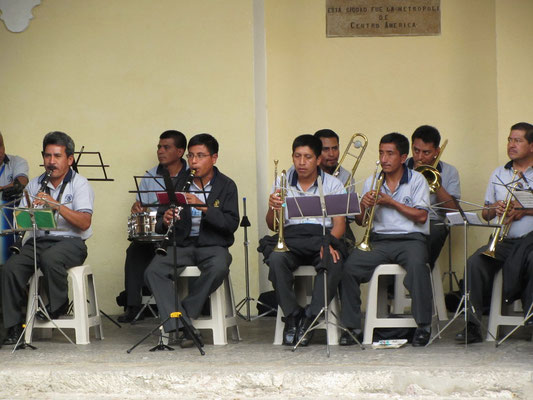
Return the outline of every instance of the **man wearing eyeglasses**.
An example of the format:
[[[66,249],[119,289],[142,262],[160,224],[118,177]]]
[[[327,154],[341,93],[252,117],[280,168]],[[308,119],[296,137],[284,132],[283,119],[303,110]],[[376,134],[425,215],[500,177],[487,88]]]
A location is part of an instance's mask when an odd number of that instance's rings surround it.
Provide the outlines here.
[[[157,202],[156,191],[164,191],[165,186],[162,176],[164,169],[168,170],[176,188],[180,187],[177,184],[178,177],[187,176],[187,165],[183,158],[187,143],[185,135],[177,130],[167,130],[160,135],[157,147],[157,155],[159,164],[148,171],[139,186],[140,193],[131,208],[131,214],[143,213],[157,210]],[[143,280],[144,272],[155,254],[155,245],[151,242],[138,241],[134,238],[126,252],[125,271],[125,282],[126,312],[118,317],[118,321],[122,323],[133,322],[141,309]],[[143,319],[142,313],[137,319]]]
[[[173,271],[174,251],[178,264],[178,275],[182,272],[186,266],[196,265],[201,271],[201,276],[190,282],[188,296],[181,299],[179,310],[188,321],[198,318],[207,299],[223,282],[229,271],[231,256],[228,249],[234,242],[234,233],[239,225],[238,196],[236,183],[215,167],[218,157],[219,142],[212,136],[204,133],[194,136],[189,142],[187,155],[190,171],[194,171],[194,177],[186,194],[187,204],[181,211],[167,206],[160,206],[158,210],[156,232],[165,234],[175,218],[174,228],[169,233],[170,245],[167,250],[167,255],[156,254],[145,273],[145,281],[154,294],[160,315],[164,321],[176,309],[174,292]],[[173,332],[178,328],[176,319],[170,319],[163,325],[166,332]],[[184,334],[180,339],[180,347],[188,347],[194,344],[188,335]],[[178,188],[186,187],[188,179],[179,177]]]

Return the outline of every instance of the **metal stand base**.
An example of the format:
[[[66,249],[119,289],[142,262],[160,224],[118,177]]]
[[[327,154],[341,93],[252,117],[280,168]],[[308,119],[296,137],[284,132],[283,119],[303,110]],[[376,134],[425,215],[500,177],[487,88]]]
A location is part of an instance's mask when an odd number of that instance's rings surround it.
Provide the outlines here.
[[[525,323],[531,318],[533,318],[533,302],[530,306],[526,315],[521,323],[513,328],[508,334],[499,341],[496,343],[496,347],[498,347],[508,338],[520,327],[525,326]],[[533,332],[530,332],[530,336],[529,340],[531,341],[532,340]]]

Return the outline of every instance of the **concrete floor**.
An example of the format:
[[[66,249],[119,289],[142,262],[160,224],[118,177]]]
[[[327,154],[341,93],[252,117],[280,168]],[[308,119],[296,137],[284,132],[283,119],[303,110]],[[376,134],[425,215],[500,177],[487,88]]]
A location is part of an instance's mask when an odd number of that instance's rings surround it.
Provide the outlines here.
[[[409,345],[400,349],[379,350],[332,346],[330,359],[326,357],[324,331],[318,331],[311,345],[293,352],[288,347],[272,345],[275,320],[267,317],[253,322],[240,321],[241,342],[220,346],[210,345],[210,334],[204,334],[206,356],[201,356],[196,348],[180,349],[177,345],[174,351],[148,352],[157,342],[157,338],[151,337],[129,354],[125,351],[157,325],[153,317],[134,325],[126,324],[120,329],[106,320],[104,328],[105,340],[93,342],[86,346],[72,346],[57,331],[51,340],[35,340],[36,350],[20,350],[12,354],[11,349],[5,346],[0,350],[0,398],[79,399],[138,399],[158,397],[163,398],[218,398],[223,399],[266,398],[330,398],[334,397],[360,399],[533,399],[533,343],[525,340],[525,333],[519,332],[498,348],[487,342],[466,347],[454,344],[453,334],[462,327],[462,321],[455,321],[442,338],[426,348],[414,348]]]

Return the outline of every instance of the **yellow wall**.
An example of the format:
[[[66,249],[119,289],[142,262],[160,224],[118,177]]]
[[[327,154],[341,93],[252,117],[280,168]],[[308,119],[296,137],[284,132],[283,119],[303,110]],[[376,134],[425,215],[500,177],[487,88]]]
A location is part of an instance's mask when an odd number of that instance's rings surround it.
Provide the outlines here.
[[[198,132],[212,132],[221,142],[219,167],[236,181],[241,195],[248,198],[252,295],[257,295],[257,237],[266,233],[263,223],[267,192],[271,184],[274,158],[279,158],[281,168],[290,166],[290,145],[295,136],[329,126],[341,135],[341,147],[353,132],[364,132],[371,142],[355,179],[359,181],[372,173],[380,136],[394,130],[409,135],[420,124],[434,124],[450,142],[442,159],[457,166],[461,175],[464,199],[480,204],[491,169],[506,161],[503,145],[510,125],[519,120],[531,121],[532,56],[530,51],[533,29],[529,23],[533,8],[530,0],[442,0],[442,35],[425,37],[325,38],[325,2],[321,0],[264,0],[266,53],[258,55],[254,42],[254,7],[263,1],[225,0],[95,0],[87,1],[47,0],[33,10],[35,17],[26,31],[15,35],[0,25],[0,126],[9,152],[27,157],[32,177],[40,173],[40,146],[43,135],[50,130],[63,130],[72,135],[78,146],[101,151],[114,183],[93,182],[97,197],[94,219],[94,236],[89,242],[89,262],[94,266],[103,309],[115,312],[114,297],[122,288],[127,215],[132,201],[133,175],[142,173],[156,163],[155,151],[158,135],[165,129],[179,129],[189,137]],[[243,231],[239,228],[233,248],[232,276],[238,299],[244,295]],[[256,108],[263,99],[266,103],[265,133],[258,143],[269,143],[256,149]],[[254,77],[254,63],[266,59],[266,88],[263,93]],[[472,237],[470,250],[486,241],[486,231]],[[461,268],[461,235],[456,235],[457,269]]]
[[[134,189],[133,175],[139,175],[157,163],[156,147],[160,133],[167,129],[178,129],[190,137],[195,133],[210,132],[220,141],[219,168],[236,181],[241,196],[255,194],[255,158],[246,156],[246,151],[255,148],[253,94],[253,77],[252,6],[248,0],[232,1],[231,7],[224,1],[181,1],[103,0],[81,1],[55,0],[45,1],[33,10],[34,17],[25,33],[13,34],[0,24],[0,129],[3,133],[8,152],[25,156],[29,160],[31,177],[40,173],[40,148],[44,134],[51,130],[63,130],[73,137],[78,147],[84,145],[86,150],[99,150],[110,165],[109,174],[115,182],[93,182],[96,198],[93,229],[96,234],[88,241],[89,253],[88,261],[96,270],[98,292],[104,311],[117,312],[115,297],[122,288],[124,258],[127,245],[126,222],[134,195],[127,192]],[[232,273],[238,296],[243,294],[243,234],[239,228],[233,252]],[[255,204],[248,204],[249,219],[256,220]],[[251,279],[255,289],[257,279]],[[251,232],[252,241],[257,235]]]
[[[518,58],[503,60],[498,56],[502,53],[526,52],[531,46],[531,25],[526,22],[531,16],[531,2],[499,2],[497,9],[493,0],[441,0],[442,18],[441,35],[420,37],[325,38],[325,6],[323,1],[292,0],[274,0],[266,2],[270,158],[280,158],[288,165],[290,161],[290,139],[302,133],[310,133],[327,126],[341,135],[341,149],[353,133],[361,132],[369,136],[369,145],[355,179],[360,182],[373,172],[380,137],[395,130],[409,136],[421,124],[435,125],[449,142],[442,159],[459,168],[464,200],[482,204],[488,177],[492,170],[505,160],[498,148],[499,112],[504,113],[505,138],[509,127],[516,118],[531,121],[531,101],[521,103],[514,115],[504,111],[516,107],[516,98],[512,98],[505,90],[531,87],[531,52],[524,56],[530,60],[516,69]],[[472,230],[469,252],[485,242],[489,231]],[[454,234],[456,269],[462,270],[462,233]],[[448,267],[446,247],[441,256],[441,269]],[[496,34],[509,28],[513,31],[497,38]],[[506,68],[505,77],[498,76],[498,69]],[[520,99],[525,99],[530,91],[522,90]],[[505,104],[499,102],[498,94],[505,95]],[[515,69],[524,81],[515,81]]]
[[[498,124],[499,164],[505,163],[508,159],[505,148],[510,127],[515,123],[523,121],[532,123],[533,109],[532,91],[533,87],[533,25],[531,21],[533,14],[533,2],[529,0],[516,0],[510,3],[504,0],[496,0],[496,13],[497,33],[496,38],[498,106]]]

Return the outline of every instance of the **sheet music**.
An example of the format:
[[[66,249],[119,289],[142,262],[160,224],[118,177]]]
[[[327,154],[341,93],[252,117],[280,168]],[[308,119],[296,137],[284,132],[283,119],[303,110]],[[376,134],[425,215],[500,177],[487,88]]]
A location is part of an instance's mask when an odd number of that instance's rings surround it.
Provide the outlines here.
[[[461,216],[460,212],[448,212],[447,214],[446,212],[446,217],[450,224],[453,225],[463,225],[464,221],[462,216]],[[469,224],[474,225],[484,225],[482,221],[481,221],[476,213],[472,212],[464,212],[466,218]]]
[[[522,207],[528,209],[533,208],[533,194],[531,191],[527,190],[517,190],[514,192],[514,196],[518,201]]]

